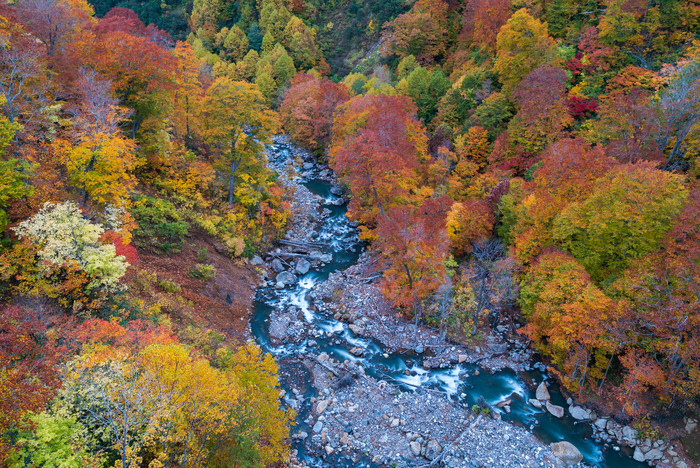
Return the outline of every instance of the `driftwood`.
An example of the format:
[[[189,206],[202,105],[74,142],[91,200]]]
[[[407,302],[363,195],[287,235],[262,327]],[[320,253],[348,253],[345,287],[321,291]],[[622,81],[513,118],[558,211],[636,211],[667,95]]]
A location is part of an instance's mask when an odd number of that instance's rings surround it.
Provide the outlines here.
[[[482,417],[480,413],[476,419],[455,438],[450,444],[445,444],[446,448],[434,459],[430,463],[418,466],[418,468],[428,468],[436,466],[439,464],[447,453],[449,448],[452,446],[457,445],[458,442],[467,432],[478,424]]]
[[[320,361],[317,357],[313,356],[311,358],[318,364],[326,369],[332,373],[337,377],[340,377],[340,375],[336,370]]]
[[[321,249],[328,248],[326,244],[315,242],[294,241],[283,239],[279,241],[280,244],[300,248],[305,248],[310,249],[312,248]]]

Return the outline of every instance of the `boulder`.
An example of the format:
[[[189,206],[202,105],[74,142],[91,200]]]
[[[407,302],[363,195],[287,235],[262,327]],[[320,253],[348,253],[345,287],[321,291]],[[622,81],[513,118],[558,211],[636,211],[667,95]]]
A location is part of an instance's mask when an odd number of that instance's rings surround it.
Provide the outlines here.
[[[273,259],[270,265],[272,270],[276,273],[280,273],[280,272],[284,271],[284,267],[281,262],[278,258],[274,258],[276,259]]]
[[[442,447],[435,439],[431,439],[427,444],[425,450],[425,458],[432,460],[436,459],[442,452]]]
[[[571,415],[574,419],[581,420],[586,420],[590,419],[589,411],[582,407],[578,406],[573,406],[573,405],[569,407],[569,411]]]
[[[283,271],[276,276],[276,280],[278,285],[280,284],[284,287],[297,283],[297,277],[293,274],[287,271]]]
[[[544,381],[537,387],[536,392],[536,398],[539,400],[550,400],[550,397],[551,398],[546,385]]]
[[[686,423],[685,428],[686,432],[690,433],[694,431],[697,427],[699,422],[695,419],[689,418],[687,420],[686,418]]]
[[[350,324],[348,327],[353,333],[357,335],[361,334],[363,330],[361,326],[354,324]]]
[[[251,259],[250,263],[255,266],[258,266],[263,264],[264,262],[262,258],[258,255],[256,255]]]
[[[583,460],[583,456],[579,450],[572,444],[566,441],[559,442],[550,444],[550,447],[555,456],[566,466],[576,465],[578,463]]]
[[[601,419],[597,419],[594,424],[600,430],[605,430],[607,422],[607,419],[603,418],[599,418]]]
[[[645,460],[648,461],[654,461],[662,459],[664,455],[662,451],[657,448],[654,448],[646,453],[645,456]]]
[[[349,352],[353,355],[357,357],[363,356],[364,354],[364,350],[360,347],[353,347]]]
[[[334,450],[332,446],[330,445],[326,445],[325,447],[325,451],[327,455],[331,455],[332,454]]]
[[[311,266],[309,261],[305,259],[301,258],[297,262],[295,269],[296,273],[302,275],[307,274]]]
[[[628,426],[624,426],[622,429],[622,433],[624,441],[625,440],[632,440],[637,439],[638,434],[636,430]]]
[[[302,167],[303,167],[304,170],[308,170],[313,169],[314,165],[314,164],[309,162],[305,162]]]
[[[529,399],[529,403],[533,406],[538,409],[542,409],[542,404],[539,400],[535,399]]]
[[[639,462],[644,462],[645,460],[645,456],[638,446],[637,448],[636,446],[633,456],[633,459]]]
[[[333,258],[331,254],[321,254],[319,260],[322,262],[327,263],[331,262]]]
[[[548,399],[545,404],[548,411],[553,415],[558,418],[562,418],[564,415],[564,408],[560,406],[552,404]]]
[[[323,429],[323,424],[321,421],[317,421],[314,425],[313,428],[313,432],[318,433],[320,433]]]
[[[462,363],[466,362],[467,358],[468,358],[467,355],[463,354],[459,354],[458,357],[458,363]]]

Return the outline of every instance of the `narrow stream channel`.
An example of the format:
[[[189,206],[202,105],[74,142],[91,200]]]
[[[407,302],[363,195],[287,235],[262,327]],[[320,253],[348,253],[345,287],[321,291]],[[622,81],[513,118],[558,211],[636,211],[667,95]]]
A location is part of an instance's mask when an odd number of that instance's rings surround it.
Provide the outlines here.
[[[575,445],[583,454],[585,463],[599,467],[620,468],[648,466],[631,459],[632,451],[626,447],[616,450],[593,439],[590,423],[575,420],[568,415],[559,419],[526,403],[534,396],[534,385],[546,378],[545,372],[531,371],[519,374],[509,370],[491,373],[474,365],[459,365],[452,369],[436,370],[425,370],[417,362],[416,355],[400,354],[386,354],[380,345],[373,340],[355,336],[345,323],[333,319],[332,314],[322,310],[312,310],[306,297],[308,292],[326,279],[333,272],[346,269],[357,262],[363,246],[345,214],[346,205],[336,206],[331,203],[337,197],[331,193],[331,185],[321,180],[313,179],[303,183],[309,190],[325,200],[324,207],[331,211],[318,228],[319,235],[317,242],[325,243],[334,260],[319,270],[312,270],[300,277],[297,284],[278,290],[271,284],[258,290],[250,325],[257,342],[263,349],[276,357],[283,372],[302,372],[297,368],[285,369],[286,362],[292,357],[300,357],[309,352],[317,354],[325,352],[341,362],[347,359],[362,365],[368,375],[394,383],[406,391],[415,391],[415,386],[442,390],[454,401],[460,400],[471,406],[481,397],[493,405],[507,398],[512,399],[511,412],[500,414],[503,420],[527,427],[544,443],[566,440]],[[272,345],[269,333],[269,316],[274,309],[283,310],[292,305],[299,307],[306,321],[315,329],[313,339],[318,345],[311,351],[307,341],[297,344]],[[308,400],[316,393],[309,382],[299,395],[307,404],[298,409],[296,432],[301,428],[310,432],[304,421],[309,414]],[[558,386],[550,380],[549,389],[554,404],[567,406]],[[287,144],[277,144],[270,149],[274,158],[285,158],[291,153]],[[295,441],[295,447],[299,452],[299,458],[314,466],[324,466],[304,455],[303,441]],[[357,346],[364,348],[364,357],[356,357],[348,351]],[[337,461],[332,466],[368,466],[368,463],[358,465]],[[479,368],[479,375],[474,375]]]

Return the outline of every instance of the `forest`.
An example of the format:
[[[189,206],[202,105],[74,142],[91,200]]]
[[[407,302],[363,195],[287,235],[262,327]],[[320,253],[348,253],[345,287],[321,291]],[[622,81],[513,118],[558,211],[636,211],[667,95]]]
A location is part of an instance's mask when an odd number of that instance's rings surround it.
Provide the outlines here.
[[[700,415],[700,5],[694,0],[178,0],[168,2],[115,0],[12,0],[0,3],[0,466],[129,467],[280,466],[290,461],[290,433],[296,414],[282,403],[278,362],[254,343],[239,321],[231,326],[214,308],[235,302],[246,325],[250,304],[219,291],[221,283],[279,244],[294,218],[291,189],[268,163],[265,149],[282,133],[335,172],[363,242],[376,262],[382,293],[400,318],[436,330],[453,343],[479,344],[508,316],[567,392],[651,433]],[[256,289],[260,280],[244,275],[245,288]]]

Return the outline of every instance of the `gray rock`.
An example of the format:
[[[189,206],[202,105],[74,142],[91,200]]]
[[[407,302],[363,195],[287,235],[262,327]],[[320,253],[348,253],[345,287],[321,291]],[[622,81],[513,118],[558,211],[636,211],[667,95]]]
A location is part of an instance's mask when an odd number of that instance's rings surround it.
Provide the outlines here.
[[[566,441],[559,442],[550,444],[550,447],[555,456],[566,466],[576,465],[578,463],[583,459],[583,456],[579,450],[571,443]]]
[[[597,419],[594,424],[598,429],[603,430],[605,429],[607,423],[607,419],[603,418],[599,418],[601,419]]]
[[[358,325],[354,324],[350,324],[348,327],[354,334],[358,335],[362,333],[363,329]]]
[[[529,403],[533,406],[538,409],[542,409],[542,404],[539,400],[535,399],[529,399]]]
[[[303,258],[298,260],[295,269],[298,274],[302,275],[307,274],[311,266],[310,262]]]
[[[296,283],[297,281],[297,277],[292,273],[285,271],[283,271],[276,276],[276,279],[277,283],[282,285],[283,287],[291,285]]]
[[[319,258],[319,260],[325,263],[327,263],[331,262],[333,258],[331,254],[321,254]]]
[[[417,441],[413,441],[409,443],[409,445],[410,449],[414,456],[419,456],[421,452],[421,445]]]
[[[421,344],[420,344],[416,346],[414,350],[417,354],[422,354],[424,351],[424,346]]]
[[[571,415],[574,419],[581,420],[586,420],[590,419],[589,411],[582,407],[578,406],[573,406],[573,405],[569,407],[569,411]]]
[[[636,439],[638,435],[637,430],[634,429],[628,426],[624,426],[622,429],[622,433],[624,441],[625,440],[632,440]]]
[[[275,258],[276,259],[273,259],[270,265],[272,269],[275,273],[279,273],[283,271],[284,271],[284,267],[279,259]]]
[[[660,460],[663,456],[663,452],[660,450],[656,448],[655,448],[644,454],[645,460],[650,461]]]
[[[562,418],[564,415],[564,408],[560,406],[552,404],[548,399],[545,404],[548,411],[553,415],[558,418]]]
[[[316,411],[319,415],[323,413],[327,408],[329,404],[329,400],[321,400],[317,403],[316,410]]]
[[[313,169],[314,165],[313,163],[305,162],[302,167],[303,167],[304,170],[308,170]]]
[[[321,421],[317,421],[314,425],[313,427],[313,431],[316,433],[320,433],[321,432],[323,428],[323,424]]]
[[[686,420],[685,431],[689,433],[693,432],[697,427],[699,422],[695,419],[689,418]]]
[[[645,461],[645,457],[643,453],[640,449],[639,447],[636,447],[633,455],[633,459],[639,462],[643,462]]]
[[[364,355],[364,351],[362,348],[358,347],[353,347],[349,352],[353,355],[359,357]]]
[[[468,356],[464,354],[459,354],[458,357],[458,363],[463,363],[467,360]]]
[[[258,266],[263,264],[264,262],[262,258],[258,255],[256,255],[251,259],[250,263],[253,265]]]
[[[325,447],[325,451],[327,455],[331,455],[332,454],[334,450],[332,446],[330,445],[326,445]]]
[[[431,439],[426,446],[425,453],[425,457],[430,460],[434,460],[441,454],[443,449],[439,443],[435,439]]]
[[[551,397],[549,393],[545,382],[543,382],[537,387],[536,392],[536,398],[539,400],[550,400]]]

